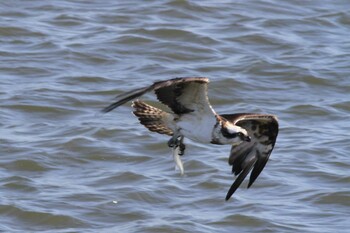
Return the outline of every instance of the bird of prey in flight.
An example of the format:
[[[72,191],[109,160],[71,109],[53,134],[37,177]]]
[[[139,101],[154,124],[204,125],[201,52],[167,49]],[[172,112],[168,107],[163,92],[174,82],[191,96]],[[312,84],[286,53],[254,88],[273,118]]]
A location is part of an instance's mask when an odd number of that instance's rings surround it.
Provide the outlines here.
[[[184,170],[180,157],[185,151],[184,137],[202,143],[209,143],[221,145],[232,145],[229,157],[228,162],[232,167],[232,172],[237,177],[231,186],[226,196],[226,201],[230,198],[251,170],[248,188],[252,185],[265,166],[274,147],[279,129],[277,117],[273,115],[265,114],[247,113],[219,114],[214,111],[208,100],[207,91],[209,79],[202,77],[190,77],[186,78],[176,78],[164,81],[158,81],[149,86],[126,92],[116,97],[116,101],[102,110],[106,113],[131,100],[135,99],[148,92],[154,91],[159,101],[163,104],[169,107],[171,111],[165,111],[147,104],[139,99],[132,102],[133,112],[135,116],[139,118],[140,123],[153,132],[167,135],[171,137],[167,145],[172,148],[174,159],[182,174]]]

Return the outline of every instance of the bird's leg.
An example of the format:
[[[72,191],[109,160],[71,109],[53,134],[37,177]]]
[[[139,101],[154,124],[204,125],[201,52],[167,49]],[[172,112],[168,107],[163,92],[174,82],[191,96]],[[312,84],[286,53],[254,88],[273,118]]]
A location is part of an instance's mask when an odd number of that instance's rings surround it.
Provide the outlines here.
[[[176,146],[176,138],[174,138],[174,136],[171,138],[170,138],[167,144],[169,145],[167,146],[171,148],[175,146]]]
[[[178,138],[180,137],[179,132],[174,132],[174,133],[170,139],[169,139],[168,143],[168,147],[172,147],[170,148],[177,146],[178,146]]]
[[[172,148],[174,163],[175,161],[176,167],[180,170],[180,174],[183,175],[184,173],[184,169],[183,164],[181,160],[180,156],[184,154],[185,146],[183,143],[183,139],[184,137],[177,132],[174,132],[173,136],[172,137],[168,142],[168,146]]]
[[[168,142],[168,146],[175,149],[178,147],[179,147],[179,154],[181,157],[184,153],[185,149],[185,144],[183,142],[184,138],[185,137],[176,133],[172,137]]]
[[[179,154],[180,156],[184,155],[185,149],[186,147],[184,143],[183,144],[184,136],[180,136],[180,139],[177,140],[178,144],[180,151],[179,149]]]

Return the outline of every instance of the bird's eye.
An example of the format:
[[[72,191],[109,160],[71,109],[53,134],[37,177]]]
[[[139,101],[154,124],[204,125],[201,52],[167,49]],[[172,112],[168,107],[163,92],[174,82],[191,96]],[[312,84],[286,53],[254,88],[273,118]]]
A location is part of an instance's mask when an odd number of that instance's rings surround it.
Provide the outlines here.
[[[244,136],[242,132],[239,132],[237,133],[240,138],[242,138]]]

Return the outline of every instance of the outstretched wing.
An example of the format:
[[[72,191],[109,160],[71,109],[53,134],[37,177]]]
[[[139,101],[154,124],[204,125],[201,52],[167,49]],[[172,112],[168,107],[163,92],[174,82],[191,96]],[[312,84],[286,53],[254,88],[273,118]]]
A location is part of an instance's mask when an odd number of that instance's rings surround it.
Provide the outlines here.
[[[168,106],[174,113],[179,114],[183,114],[192,112],[198,109],[204,109],[209,110],[210,106],[207,95],[207,85],[209,81],[207,78],[199,78],[195,77],[193,78],[180,78],[172,79],[168,81],[158,83],[157,88],[155,88],[155,92],[159,101]]]
[[[169,107],[174,113],[179,114],[183,114],[188,113],[199,110],[203,112],[214,112],[211,107],[207,95],[207,85],[209,82],[209,78],[197,77],[191,77],[187,78],[176,78],[165,81],[156,82],[150,86],[133,90],[122,94],[116,97],[117,101],[108,106],[101,111],[106,112],[111,111],[121,105],[146,93],[154,90],[157,96],[158,100]]]
[[[232,165],[232,173],[238,176],[227,193],[226,200],[230,198],[243,181],[250,171],[252,170],[248,184],[248,188],[252,185],[265,166],[274,147],[278,133],[278,121],[275,115],[258,114],[245,113],[241,114],[234,114],[220,115],[235,124],[247,130],[248,133],[251,138],[251,142],[243,142],[236,146],[232,146],[228,164]]]

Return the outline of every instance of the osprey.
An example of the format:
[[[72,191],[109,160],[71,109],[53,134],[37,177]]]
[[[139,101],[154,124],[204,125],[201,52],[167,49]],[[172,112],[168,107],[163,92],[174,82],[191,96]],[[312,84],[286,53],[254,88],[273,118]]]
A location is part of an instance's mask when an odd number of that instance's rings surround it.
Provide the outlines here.
[[[221,145],[232,145],[228,162],[232,167],[232,172],[237,178],[233,183],[226,196],[226,201],[230,198],[243,181],[250,171],[252,170],[248,184],[248,188],[252,185],[265,166],[274,147],[278,132],[278,124],[277,117],[273,115],[249,113],[224,114],[220,115],[214,111],[209,102],[207,94],[207,90],[209,79],[202,77],[191,77],[187,78],[176,78],[164,81],[158,81],[147,87],[136,89],[120,95],[115,98],[118,100],[102,110],[106,113],[125,103],[138,97],[150,91],[154,91],[159,101],[169,107],[172,112],[168,112],[149,105],[139,100],[132,101],[133,112],[138,118],[140,123],[151,131],[172,136],[168,142],[168,146],[173,148],[173,153],[174,159],[182,174],[183,172],[183,166],[179,156],[183,155],[185,150],[184,137],[203,143],[209,143]]]

